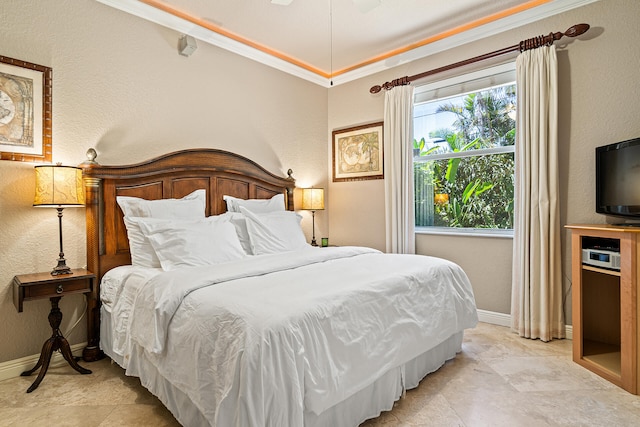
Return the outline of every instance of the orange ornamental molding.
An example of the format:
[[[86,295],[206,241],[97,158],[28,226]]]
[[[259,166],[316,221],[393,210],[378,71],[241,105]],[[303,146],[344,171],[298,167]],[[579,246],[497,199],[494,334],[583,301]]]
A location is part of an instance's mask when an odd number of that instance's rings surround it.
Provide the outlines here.
[[[323,70],[264,45],[258,43],[221,28],[207,21],[193,16],[188,13],[178,10],[158,0],[139,0],[140,2],[182,19],[265,53],[297,66],[325,78],[329,79],[363,67],[409,51],[464,32],[498,20],[533,8],[550,2],[553,0],[532,0],[527,2],[456,27],[419,41],[374,57],[370,59],[331,73]]]
[[[450,30],[440,33],[404,47],[393,50],[349,67],[334,72],[332,77],[337,76],[374,63],[385,60],[389,58],[409,51],[464,32],[498,20],[550,2],[551,0],[532,0],[528,2],[505,10],[454,28]]]
[[[221,28],[209,22],[191,15],[185,12],[176,9],[160,1],[154,0],[139,0],[140,2],[197,25],[233,40],[251,47],[270,55],[300,67],[325,78],[330,78],[330,74],[311,65],[303,61],[297,59],[264,45],[258,43]]]

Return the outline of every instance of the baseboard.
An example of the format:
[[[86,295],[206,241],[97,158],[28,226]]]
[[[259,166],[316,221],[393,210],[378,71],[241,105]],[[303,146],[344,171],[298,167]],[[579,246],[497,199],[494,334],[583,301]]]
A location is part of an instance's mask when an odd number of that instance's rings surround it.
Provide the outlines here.
[[[501,313],[483,310],[478,309],[477,311],[479,320],[482,322],[487,323],[503,326],[510,327],[511,325],[511,316],[508,314]]]
[[[0,381],[7,379],[18,377],[23,372],[33,368],[37,362],[41,354],[37,354],[35,355],[27,356],[25,357],[0,363]],[[67,363],[60,352],[54,352],[51,359],[50,366],[51,367],[61,366]],[[74,356],[80,356],[87,343],[82,343],[71,345],[71,350]]]
[[[511,325],[511,316],[508,314],[501,313],[477,309],[479,319],[481,322],[503,326],[510,327]],[[572,340],[572,325],[566,325],[565,329],[566,339]]]

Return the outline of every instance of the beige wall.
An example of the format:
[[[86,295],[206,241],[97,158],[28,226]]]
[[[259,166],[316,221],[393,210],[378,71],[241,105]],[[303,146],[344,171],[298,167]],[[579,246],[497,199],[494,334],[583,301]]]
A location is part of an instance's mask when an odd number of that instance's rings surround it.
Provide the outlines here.
[[[559,64],[560,181],[561,217],[562,223],[605,223],[605,217],[594,213],[594,147],[601,145],[640,136],[638,69],[640,65],[640,34],[637,30],[637,18],[640,14],[640,2],[633,0],[603,0],[596,3],[476,42],[398,67],[392,70],[329,89],[329,130],[379,120],[383,117],[384,96],[368,94],[371,86],[406,75],[412,75],[509,46],[536,35],[565,30],[573,24],[585,22],[593,27],[579,40],[564,39],[558,52]],[[510,313],[511,239],[417,235],[417,249],[419,253],[446,257],[458,262],[467,272],[472,282],[479,308],[502,313]],[[384,194],[382,181],[369,181],[365,183],[329,183],[330,207],[330,238],[340,244],[367,244],[384,250]],[[569,232],[562,230],[565,293],[570,292],[570,252],[567,244]],[[485,63],[467,67],[470,71],[489,64]],[[565,310],[570,324],[570,306]],[[427,81],[439,79],[442,75]]]
[[[263,165],[273,173],[284,175],[291,167],[299,185],[326,186],[327,168],[327,90],[321,87],[204,43],[199,43],[197,51],[188,59],[177,54],[178,33],[108,7],[93,0],[40,1],[2,0],[0,4],[0,55],[53,67],[53,160],[71,164],[83,162],[88,147],[96,147],[101,164],[121,164],[141,161],[175,149],[205,147],[224,149],[242,154]],[[32,208],[34,188],[34,164],[2,161],[0,165],[0,333],[0,362],[39,353],[43,342],[51,333],[47,322],[48,300],[27,302],[22,313],[18,314],[12,303],[11,281],[14,275],[51,270],[58,253],[56,210]],[[86,265],[83,209],[66,209],[64,219],[64,250],[69,266],[78,267]],[[63,333],[84,309],[82,296],[63,297],[61,305],[64,316],[62,327]],[[72,344],[87,340],[83,321],[69,337]],[[323,234],[326,224],[325,211],[316,214],[316,235]],[[305,230],[310,237],[310,216],[303,212]]]
[[[333,184],[328,178],[331,163],[330,142],[332,130],[383,119],[383,94],[369,95],[369,86],[404,75],[410,75],[514,44],[525,37],[563,30],[576,23],[587,22],[593,27],[585,37],[560,50],[560,151],[562,223],[603,222],[605,218],[594,213],[593,147],[640,135],[637,105],[640,94],[637,82],[640,39],[634,21],[640,14],[640,2],[633,0],[606,0],[381,73],[328,90],[203,43],[189,59],[177,54],[178,33],[89,0],[26,1],[4,0],[0,4],[0,54],[52,67],[54,71],[53,90],[53,124],[54,160],[73,165],[81,162],[88,147],[96,147],[102,164],[120,164],[140,161],[175,149],[201,147],[222,148],[245,155],[278,174],[292,168],[300,186],[325,186],[328,190],[325,210],[316,214],[316,236],[329,236],[332,243],[365,245],[385,249],[383,180]],[[11,278],[16,274],[50,270],[57,256],[57,224],[55,213],[31,208],[34,186],[33,165],[0,161],[0,341],[0,362],[38,353],[50,332],[46,323],[48,301],[27,302],[24,313],[18,314],[12,304]],[[509,313],[512,240],[421,235],[417,237],[418,252],[450,258],[463,266],[471,278],[480,309]],[[85,265],[84,215],[81,209],[66,209],[64,219],[65,253],[72,267]],[[63,298],[63,332],[83,311],[82,296]],[[570,282],[568,233],[562,230],[566,288]],[[72,344],[86,340],[83,322],[69,337]],[[310,217],[305,213],[304,230],[310,235]]]

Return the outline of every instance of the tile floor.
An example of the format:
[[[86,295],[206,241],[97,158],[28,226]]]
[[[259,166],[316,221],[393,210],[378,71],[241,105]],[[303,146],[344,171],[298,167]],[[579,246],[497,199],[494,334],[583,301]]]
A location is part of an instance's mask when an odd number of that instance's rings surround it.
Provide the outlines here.
[[[610,384],[571,361],[571,341],[554,341],[550,343],[522,339],[511,333],[508,328],[480,323],[477,328],[466,333],[462,352],[438,371],[424,379],[418,388],[408,391],[405,398],[398,401],[392,410],[364,423],[361,427],[394,426],[613,426],[640,426],[640,398]],[[24,392],[35,377],[20,377],[0,382],[0,426],[101,426],[178,426],[177,422],[158,400],[144,389],[136,378],[125,377],[122,369],[106,360],[83,365],[93,370],[93,374],[81,376],[67,366],[50,369],[39,388],[29,395]]]

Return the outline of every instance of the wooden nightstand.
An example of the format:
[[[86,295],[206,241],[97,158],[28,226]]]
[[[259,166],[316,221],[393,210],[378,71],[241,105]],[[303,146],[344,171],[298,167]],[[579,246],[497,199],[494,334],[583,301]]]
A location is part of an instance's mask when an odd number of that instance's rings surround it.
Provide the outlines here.
[[[53,351],[60,350],[65,360],[77,371],[82,374],[90,374],[91,371],[78,365],[71,352],[69,343],[63,336],[59,329],[62,318],[62,314],[58,306],[60,299],[65,295],[81,293],[86,294],[92,292],[96,275],[84,269],[73,269],[71,274],[52,276],[49,272],[19,275],[15,276],[13,280],[13,290],[14,304],[18,312],[23,312],[23,302],[38,299],[49,298],[51,302],[51,310],[48,316],[49,323],[52,329],[52,336],[44,344],[38,361],[33,368],[20,374],[25,377],[34,373],[38,368],[42,367],[36,379],[27,390],[28,394],[39,386],[47,371]]]

